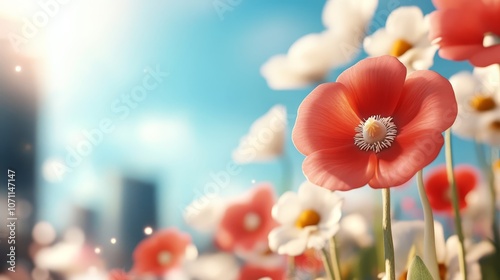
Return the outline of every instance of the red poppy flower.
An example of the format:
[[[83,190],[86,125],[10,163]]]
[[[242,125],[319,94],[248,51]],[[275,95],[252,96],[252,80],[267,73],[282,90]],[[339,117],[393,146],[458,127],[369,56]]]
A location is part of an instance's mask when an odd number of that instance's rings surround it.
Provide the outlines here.
[[[285,280],[286,272],[283,267],[268,268],[251,265],[246,264],[241,270],[240,273],[239,280],[258,280],[264,278],[268,278],[272,280]]]
[[[191,242],[190,236],[181,232],[174,228],[169,228],[155,233],[138,244],[133,254],[133,260],[134,262],[132,272],[137,275],[151,275],[162,276],[168,271],[178,266],[182,260],[186,250],[186,248]]]
[[[432,208],[437,211],[452,211],[451,193],[445,165],[432,169],[426,177],[425,182],[425,189],[429,199],[429,202]],[[478,178],[477,171],[472,166],[466,165],[462,165],[454,168],[455,179],[458,192],[460,210],[463,209],[467,206],[466,199],[467,194],[475,188],[478,182]]]
[[[298,110],[298,115],[292,136],[296,148],[306,156],[302,169],[310,182],[332,190],[349,190],[369,184],[372,188],[384,188],[401,185],[406,182],[418,171],[433,161],[437,156],[444,141],[441,133],[453,124],[457,114],[457,106],[453,90],[447,79],[432,71],[415,71],[406,78],[406,67],[391,55],[362,60],[339,76],[337,82],[322,84],[312,91],[303,101]]]
[[[430,34],[430,38],[436,41],[440,47],[439,53],[441,57],[452,60],[468,60],[476,66],[483,67],[493,64],[500,63],[500,44],[498,44],[498,36],[500,36],[500,1],[496,0],[432,0],[437,10],[430,15],[430,21],[431,25]],[[491,39],[493,42],[486,42]]]
[[[276,224],[272,217],[271,213],[275,200],[273,189],[271,185],[265,184],[258,187],[252,190],[247,200],[229,205],[226,210],[216,233],[216,243],[224,250],[233,250],[240,246],[245,250],[250,250],[255,245],[261,242],[267,242],[267,237],[269,233]]]

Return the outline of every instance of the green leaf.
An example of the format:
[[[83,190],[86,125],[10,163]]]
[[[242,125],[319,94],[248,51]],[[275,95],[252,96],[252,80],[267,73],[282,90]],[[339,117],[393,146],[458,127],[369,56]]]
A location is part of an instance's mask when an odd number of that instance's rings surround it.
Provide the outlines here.
[[[422,260],[419,256],[415,256],[409,269],[408,274],[408,280],[433,280],[433,279],[429,271]]]

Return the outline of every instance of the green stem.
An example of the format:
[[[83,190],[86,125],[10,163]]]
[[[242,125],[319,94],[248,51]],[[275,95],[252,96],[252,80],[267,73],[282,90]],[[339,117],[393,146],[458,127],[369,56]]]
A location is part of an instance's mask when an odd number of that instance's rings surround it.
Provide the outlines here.
[[[433,213],[426,193],[424,187],[423,176],[423,172],[421,169],[417,174],[417,182],[418,190],[424,214],[425,229],[424,230],[424,262],[429,271],[434,279],[440,279],[440,277],[437,259],[435,240],[434,222]]]
[[[391,280],[395,280],[395,273],[394,252],[394,248],[392,235],[391,220],[391,213],[390,215],[391,209],[390,190],[391,189],[387,188],[382,189],[383,203],[383,215],[382,224],[384,235],[384,241],[385,263],[385,267],[386,279]]]
[[[500,235],[498,230],[499,228],[497,216],[496,205],[496,198],[495,177],[494,168],[493,166],[498,156],[498,152],[496,148],[491,148],[491,162],[487,161],[484,151],[480,143],[475,139],[476,153],[484,175],[488,180],[488,185],[490,193],[490,199],[492,219],[492,226],[493,240],[497,249],[497,253],[500,254]]]
[[[496,195],[495,180],[495,174],[493,168],[495,161],[498,160],[498,149],[491,147],[491,163],[488,169],[488,179],[490,194],[490,199],[492,215],[492,226],[493,238],[498,255],[500,246],[500,235],[498,229],[499,228],[497,216],[496,205],[496,199],[497,193]]]
[[[291,256],[288,256],[287,269],[287,279],[295,279],[295,257]]]
[[[327,273],[329,280],[336,280],[334,277],[333,267],[332,266],[329,260],[328,253],[326,249],[324,247],[321,251],[322,259],[325,270],[326,274]]]
[[[331,262],[333,270],[334,278],[338,280],[341,280],[341,273],[340,264],[337,252],[335,236],[334,236],[330,239],[329,246]]]
[[[452,202],[454,214],[454,219],[456,231],[459,241],[459,265],[463,280],[467,280],[466,259],[465,255],[466,255],[464,243],[464,237],[463,233],[460,213],[458,199],[458,192],[455,180],[455,176],[453,170],[452,145],[451,132],[449,128],[445,133],[445,151],[446,163],[448,179],[450,186],[451,190]]]

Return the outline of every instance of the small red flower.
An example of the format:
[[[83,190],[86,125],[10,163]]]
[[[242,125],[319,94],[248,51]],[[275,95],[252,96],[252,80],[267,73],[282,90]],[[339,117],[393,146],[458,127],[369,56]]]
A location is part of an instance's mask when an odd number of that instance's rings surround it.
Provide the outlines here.
[[[321,256],[316,250],[312,249],[308,249],[301,255],[295,257],[295,264],[298,269],[301,269],[310,272],[316,273],[316,274],[322,271],[323,271],[324,267]]]
[[[254,246],[260,242],[267,242],[267,236],[276,224],[271,215],[272,208],[275,202],[275,197],[273,189],[271,185],[265,184],[257,187],[251,191],[250,196],[247,200],[229,205],[226,210],[216,233],[216,243],[224,250],[233,250],[240,246],[245,250],[251,250]]]
[[[109,280],[130,280],[129,276],[128,275],[125,271],[118,269],[114,269],[116,270],[112,270],[109,274]]]
[[[268,268],[251,265],[246,264],[241,270],[240,273],[239,280],[258,280],[264,278],[268,278],[272,280],[285,280],[286,274],[286,270],[282,267]]]
[[[133,254],[134,266],[133,264],[132,272],[137,275],[152,275],[161,276],[173,268],[177,267],[180,263],[185,253],[186,248],[191,242],[190,236],[181,232],[174,228],[169,228],[155,233],[138,244]]]
[[[439,55],[444,58],[454,60],[468,60],[476,66],[483,67],[493,64],[500,63],[500,45],[485,43],[489,39],[484,36],[491,36],[491,39],[500,37],[500,1],[496,0],[432,0],[437,10],[430,15],[430,24],[431,22],[430,37],[432,40],[436,40],[440,47]]]
[[[425,180],[425,189],[429,199],[429,202],[432,208],[437,211],[452,211],[451,193],[445,165],[434,168],[430,171]],[[477,171],[472,166],[466,165],[462,165],[454,168],[455,179],[458,192],[460,210],[463,209],[467,206],[466,199],[467,194],[475,188],[478,182],[478,178]]]

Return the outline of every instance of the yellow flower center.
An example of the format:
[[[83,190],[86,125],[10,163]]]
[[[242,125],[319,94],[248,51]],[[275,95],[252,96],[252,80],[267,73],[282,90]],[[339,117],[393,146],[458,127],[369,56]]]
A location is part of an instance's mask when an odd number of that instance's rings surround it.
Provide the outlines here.
[[[317,225],[320,221],[321,217],[320,216],[315,210],[307,209],[302,212],[297,219],[295,224],[297,228],[301,228],[301,229],[306,227],[309,226]]]
[[[491,129],[496,131],[500,131],[500,120],[495,120],[490,123],[490,127]]]
[[[393,43],[392,48],[390,54],[393,56],[398,57],[402,55],[407,52],[407,51],[413,47],[410,43],[402,39],[398,39]]]
[[[496,160],[492,165],[493,170],[498,172],[499,170],[500,172],[500,160]]]
[[[167,265],[171,262],[172,258],[172,256],[170,252],[166,251],[161,251],[158,255],[157,259],[159,264],[162,266],[166,266]]]
[[[473,97],[470,102],[470,106],[475,110],[479,112],[483,112],[491,110],[495,108],[496,108],[496,104],[493,98],[489,96],[479,95],[474,97]]]

